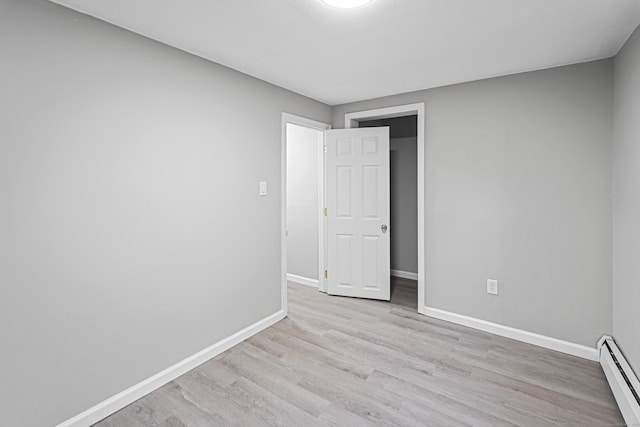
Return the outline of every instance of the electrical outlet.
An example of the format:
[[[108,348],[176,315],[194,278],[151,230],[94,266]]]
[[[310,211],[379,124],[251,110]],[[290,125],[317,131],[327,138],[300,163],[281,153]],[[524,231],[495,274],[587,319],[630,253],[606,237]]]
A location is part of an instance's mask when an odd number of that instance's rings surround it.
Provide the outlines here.
[[[487,279],[487,293],[490,294],[494,295],[498,295],[498,281],[493,279]]]

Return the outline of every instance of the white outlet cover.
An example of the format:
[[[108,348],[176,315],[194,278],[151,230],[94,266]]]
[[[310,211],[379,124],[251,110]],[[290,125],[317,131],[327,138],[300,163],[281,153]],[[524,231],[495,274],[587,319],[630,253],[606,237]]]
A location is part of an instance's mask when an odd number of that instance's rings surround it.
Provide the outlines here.
[[[498,281],[493,279],[487,279],[487,293],[490,294],[494,295],[498,295]]]

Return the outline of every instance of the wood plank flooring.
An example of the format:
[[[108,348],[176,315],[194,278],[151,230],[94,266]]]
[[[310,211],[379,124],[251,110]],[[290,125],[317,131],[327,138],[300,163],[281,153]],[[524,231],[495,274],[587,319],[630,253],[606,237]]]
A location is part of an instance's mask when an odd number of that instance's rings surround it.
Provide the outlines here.
[[[101,427],[142,426],[306,426],[367,426],[603,426],[624,425],[599,364],[416,314],[416,284],[412,281],[393,278],[391,303],[327,296],[312,288],[289,283],[289,317],[136,402],[97,424]]]

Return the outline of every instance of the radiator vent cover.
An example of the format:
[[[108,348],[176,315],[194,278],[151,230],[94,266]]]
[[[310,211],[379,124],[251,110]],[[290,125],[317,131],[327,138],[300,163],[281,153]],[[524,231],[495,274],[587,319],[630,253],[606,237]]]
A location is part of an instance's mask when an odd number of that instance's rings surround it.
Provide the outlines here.
[[[640,397],[637,392],[623,368],[618,360],[611,347],[607,341],[604,343],[608,350],[614,362],[625,381],[635,399],[637,404],[640,405]]]
[[[600,352],[600,363],[606,376],[608,382],[625,421],[629,425],[640,425],[640,382],[621,352],[613,339],[608,336],[604,336],[598,344]]]

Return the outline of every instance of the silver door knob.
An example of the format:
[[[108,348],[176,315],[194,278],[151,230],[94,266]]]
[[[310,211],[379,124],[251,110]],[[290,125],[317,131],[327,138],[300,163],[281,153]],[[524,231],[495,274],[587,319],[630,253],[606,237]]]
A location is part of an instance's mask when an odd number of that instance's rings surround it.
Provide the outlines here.
[[[382,232],[385,233],[386,233],[386,232],[388,228],[386,224],[382,224],[381,227]]]

